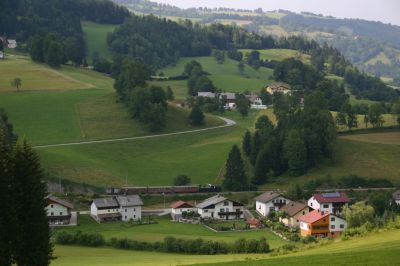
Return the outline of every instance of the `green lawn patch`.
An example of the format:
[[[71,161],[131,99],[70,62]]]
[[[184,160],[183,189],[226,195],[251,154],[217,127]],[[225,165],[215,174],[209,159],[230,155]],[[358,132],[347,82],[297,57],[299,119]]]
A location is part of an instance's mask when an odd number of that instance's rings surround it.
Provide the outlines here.
[[[262,49],[264,50],[259,50],[261,59],[266,60],[282,61],[289,58],[295,58],[300,60],[304,62],[305,63],[310,63],[310,56],[306,54],[301,53],[295,50],[287,49]],[[241,49],[240,51],[244,53],[244,54],[248,53],[252,51],[251,49]]]
[[[107,34],[113,32],[117,25],[99,24],[86,21],[82,21],[82,28],[84,35],[87,51],[87,56],[91,64],[92,62],[92,57],[94,52],[98,52],[100,56],[107,59],[111,59],[111,54],[109,51],[107,43]]]

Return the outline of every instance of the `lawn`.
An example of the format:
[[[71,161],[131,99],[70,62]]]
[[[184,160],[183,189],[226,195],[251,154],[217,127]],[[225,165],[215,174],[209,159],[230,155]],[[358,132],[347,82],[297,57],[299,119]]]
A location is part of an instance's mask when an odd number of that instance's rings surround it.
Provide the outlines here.
[[[364,142],[371,143],[381,144],[396,145],[400,145],[400,132],[388,132],[384,133],[372,133],[364,134],[346,135],[340,136],[340,139],[344,139],[348,140]]]
[[[61,91],[59,90],[84,89],[93,88],[93,85],[66,75],[45,65],[32,62],[31,60],[23,57],[15,57],[11,59],[2,60],[0,63],[0,92],[17,92],[16,88],[11,86],[11,82],[18,77],[22,80],[22,86],[18,91],[46,90]]]
[[[91,22],[85,21],[82,24],[82,28],[84,35],[87,51],[87,55],[91,63],[94,52],[98,52],[100,56],[107,59],[111,59],[111,54],[109,51],[107,44],[107,34],[114,31],[116,25],[99,24]]]
[[[287,265],[375,265],[398,265],[400,257],[400,230],[396,229],[380,233],[375,233],[365,237],[361,237],[345,241],[338,240],[334,243],[295,253],[283,256],[271,257],[267,259],[256,261],[236,262],[208,264],[203,265],[234,266],[254,266]]]
[[[289,58],[295,58],[299,59],[305,63],[309,63],[310,61],[310,56],[305,54],[303,54],[295,50],[287,49],[265,49],[261,50],[257,50],[260,52],[260,58],[264,60],[267,60],[282,61]],[[240,49],[242,50],[239,50],[245,54],[250,52],[253,50],[247,49]]]
[[[107,239],[111,239],[112,237],[121,238],[125,238],[150,242],[161,241],[167,236],[173,236],[177,238],[191,239],[202,238],[208,240],[227,242],[234,242],[239,238],[254,239],[258,239],[262,237],[266,238],[271,248],[276,248],[288,242],[286,242],[267,229],[232,232],[224,232],[216,233],[199,224],[189,224],[174,222],[170,221],[170,216],[162,217],[157,217],[158,224],[142,225],[132,225],[122,222],[99,224],[92,219],[89,215],[79,215],[79,226],[62,229],[71,232],[79,230],[83,232],[98,233],[102,234]]]
[[[182,74],[185,65],[192,60],[198,61],[206,72],[210,73],[209,77],[217,88],[229,92],[238,92],[251,91],[258,92],[272,81],[270,80],[273,70],[271,69],[262,67],[256,70],[246,65],[243,75],[240,75],[238,68],[238,62],[231,59],[227,58],[223,64],[218,64],[214,57],[208,56],[210,57],[192,57],[180,59],[175,66],[170,66],[160,70],[162,72],[167,76],[176,76]],[[186,90],[185,92],[187,96],[187,88],[181,88]]]

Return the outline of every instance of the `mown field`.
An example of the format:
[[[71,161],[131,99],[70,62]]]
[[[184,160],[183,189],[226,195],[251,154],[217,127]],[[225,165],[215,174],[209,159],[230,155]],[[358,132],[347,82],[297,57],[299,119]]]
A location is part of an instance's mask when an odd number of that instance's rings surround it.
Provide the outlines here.
[[[236,92],[253,91],[258,92],[268,84],[271,82],[270,78],[273,72],[272,69],[262,67],[256,70],[246,65],[243,75],[240,75],[238,67],[238,62],[231,59],[227,58],[223,64],[218,64],[214,57],[208,56],[210,57],[189,57],[180,59],[175,66],[170,66],[160,70],[159,72],[163,72],[165,76],[176,76],[182,74],[185,65],[192,60],[198,61],[206,72],[210,73],[209,77],[217,88],[229,92]],[[161,84],[168,85],[168,82],[157,82]],[[185,87],[185,94],[187,96],[187,91]],[[182,83],[186,85],[186,81],[183,81]],[[176,92],[176,94],[181,95],[180,93]],[[174,89],[173,85],[170,86]]]
[[[58,266],[77,265],[115,266],[142,265],[191,265],[195,264],[208,265],[261,266],[266,265],[374,265],[397,265],[399,260],[400,244],[400,230],[392,230],[384,232],[375,233],[365,237],[356,238],[346,241],[339,240],[331,244],[320,246],[299,252],[281,256],[242,254],[237,255],[233,254],[226,255],[204,256],[146,252],[128,251],[106,248],[90,248],[56,245],[55,250],[55,255],[57,259],[53,261],[51,265]]]
[[[142,225],[132,225],[122,222],[103,224],[99,224],[92,219],[89,215],[79,215],[79,222],[80,226],[61,229],[71,232],[79,230],[83,232],[96,233],[100,233],[107,239],[111,239],[112,237],[121,238],[126,238],[130,239],[150,242],[161,241],[167,236],[173,236],[177,238],[190,239],[196,239],[200,237],[206,240],[220,241],[225,242],[234,242],[239,238],[254,239],[258,239],[262,237],[266,238],[271,248],[276,248],[288,242],[275,235],[268,229],[255,230],[239,232],[225,232],[217,233],[208,229],[202,225],[194,224],[187,224],[174,222],[170,221],[170,216],[153,218],[158,221],[158,224]],[[146,221],[146,216],[142,218]]]
[[[287,49],[264,49],[262,50],[258,50],[260,53],[260,58],[264,60],[267,60],[282,61],[289,58],[295,58],[300,60],[304,62],[305,63],[309,63],[310,61],[310,56],[305,54],[303,54],[295,50]],[[241,49],[240,51],[244,53],[245,54],[251,52],[251,50],[249,49]]]
[[[99,24],[91,22],[85,21],[82,24],[82,28],[84,35],[87,51],[87,55],[90,63],[92,63],[93,55],[96,52],[98,52],[100,56],[107,59],[111,59],[112,56],[108,49],[106,39],[108,33],[113,32],[116,27],[116,25]]]

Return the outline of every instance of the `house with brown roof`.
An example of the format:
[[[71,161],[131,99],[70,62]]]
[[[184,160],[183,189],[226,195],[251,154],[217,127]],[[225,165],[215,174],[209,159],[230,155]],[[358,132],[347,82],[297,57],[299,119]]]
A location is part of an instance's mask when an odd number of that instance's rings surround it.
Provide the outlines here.
[[[338,215],[340,215],[344,206],[347,206],[350,200],[349,199],[346,193],[342,192],[329,192],[327,193],[322,193],[314,194],[308,201],[308,205],[311,209],[332,213]]]
[[[241,203],[224,197],[220,195],[216,195],[207,199],[200,203],[196,207],[197,211],[201,218],[206,219],[220,219],[227,220],[244,219],[244,205]]]
[[[72,215],[73,204],[66,201],[50,195],[46,198],[46,202],[47,204],[45,208],[50,226],[68,225],[70,224]]]
[[[194,212],[196,211],[196,207],[195,209],[194,206],[186,202],[182,201],[177,201],[173,203],[172,203],[170,207],[171,207],[171,215],[173,220],[179,220],[182,218],[182,214],[185,212]]]
[[[282,207],[280,211],[285,213],[284,217],[280,217],[280,222],[289,227],[298,227],[300,223],[299,218],[304,215],[308,213],[309,213],[309,208],[307,204],[300,202],[295,202],[293,201]]]
[[[307,236],[311,235],[317,237],[335,237],[340,236],[342,232],[346,229],[347,225],[345,220],[337,216],[326,211],[313,210],[307,214],[303,215],[304,216],[299,217],[300,225],[300,232],[301,236]]]
[[[256,204],[256,210],[260,215],[264,216],[268,216],[268,214],[272,211],[276,212],[280,210],[282,207],[291,202],[292,201],[284,197],[281,193],[273,191],[268,191],[260,195],[255,198]]]

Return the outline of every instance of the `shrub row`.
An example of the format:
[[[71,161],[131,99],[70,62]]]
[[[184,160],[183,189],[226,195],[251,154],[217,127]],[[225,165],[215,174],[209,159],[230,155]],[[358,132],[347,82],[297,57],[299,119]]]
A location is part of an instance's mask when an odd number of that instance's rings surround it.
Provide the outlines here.
[[[210,255],[234,253],[268,253],[270,250],[269,245],[265,238],[247,240],[242,238],[237,240],[233,243],[229,243],[214,241],[207,241],[200,238],[192,240],[179,239],[171,236],[167,237],[161,242],[148,242],[125,239],[112,238],[110,241],[106,242],[100,234],[83,233],[79,231],[75,233],[71,233],[64,231],[62,231],[56,234],[56,243],[64,245],[78,245],[95,247],[105,245],[120,249],[144,251],[154,251],[174,253],[194,254],[203,255]]]

